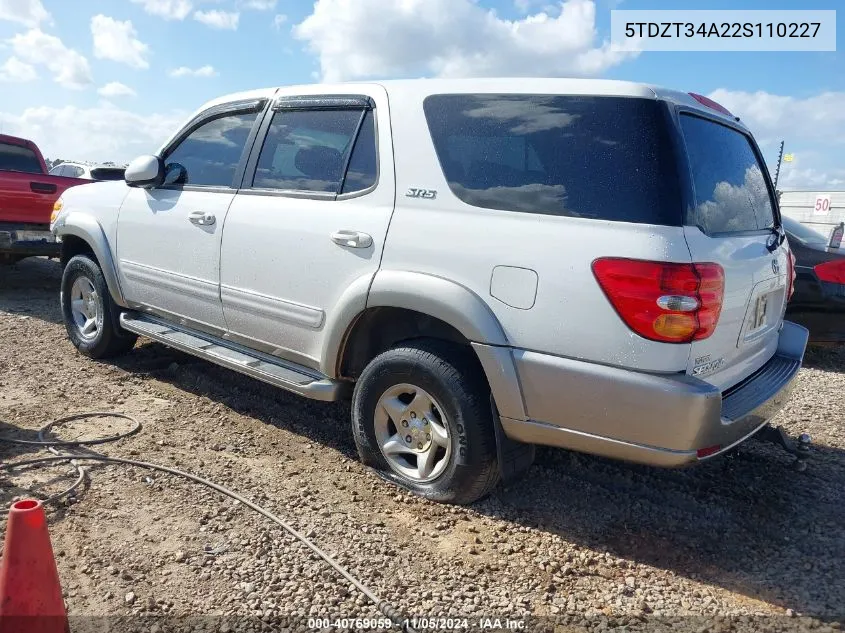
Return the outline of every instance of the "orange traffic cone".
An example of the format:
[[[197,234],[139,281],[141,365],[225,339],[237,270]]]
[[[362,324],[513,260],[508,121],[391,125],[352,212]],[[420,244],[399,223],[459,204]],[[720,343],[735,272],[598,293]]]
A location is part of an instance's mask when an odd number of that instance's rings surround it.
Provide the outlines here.
[[[10,509],[0,570],[0,633],[66,633],[69,629],[56,565],[47,528],[46,517],[41,503],[36,500],[23,500],[14,503]]]

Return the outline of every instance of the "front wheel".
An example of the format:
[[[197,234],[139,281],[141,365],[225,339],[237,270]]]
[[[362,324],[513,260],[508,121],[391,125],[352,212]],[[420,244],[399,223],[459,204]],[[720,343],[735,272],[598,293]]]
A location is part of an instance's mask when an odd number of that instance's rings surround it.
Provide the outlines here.
[[[468,504],[488,494],[498,481],[498,468],[489,389],[472,351],[438,341],[420,341],[406,344],[384,352],[371,361],[362,373],[355,387],[352,406],[353,428],[357,448],[362,461],[402,486],[430,499],[446,503]]]
[[[118,308],[111,298],[105,279],[97,263],[88,255],[77,255],[70,259],[63,272],[61,287],[61,307],[68,336],[76,348],[84,355],[98,359],[110,358],[129,351],[135,344],[137,336],[124,330],[117,324]]]

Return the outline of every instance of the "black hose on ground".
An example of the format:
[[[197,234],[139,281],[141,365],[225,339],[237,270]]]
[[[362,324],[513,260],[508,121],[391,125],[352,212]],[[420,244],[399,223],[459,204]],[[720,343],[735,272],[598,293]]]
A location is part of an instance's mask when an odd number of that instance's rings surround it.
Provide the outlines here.
[[[307,547],[369,599],[381,613],[408,633],[416,633],[404,615],[354,576],[331,556],[281,518],[233,491],[202,477],[163,465],[141,461],[86,453],[70,455],[59,454],[55,447],[80,448],[112,442],[138,433],[142,427],[138,420],[126,414],[106,412],[91,412],[70,415],[48,423],[38,430],[38,440],[22,440],[0,436],[0,442],[29,446],[38,446],[46,448],[52,452],[53,456],[20,461],[1,465],[6,471],[22,467],[65,462],[69,462],[77,469],[79,476],[71,487],[47,498],[43,502],[55,501],[69,494],[82,483],[85,477],[85,472],[78,462],[84,461],[119,464],[168,473],[206,486],[241,503],[275,523]],[[97,417],[115,417],[128,420],[134,424],[129,431],[102,438],[67,441],[45,439],[44,435],[55,427],[68,422]]]

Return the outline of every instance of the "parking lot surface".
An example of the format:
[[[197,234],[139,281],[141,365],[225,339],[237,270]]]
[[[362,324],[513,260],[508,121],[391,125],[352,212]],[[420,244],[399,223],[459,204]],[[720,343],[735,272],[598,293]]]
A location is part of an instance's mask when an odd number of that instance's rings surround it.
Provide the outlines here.
[[[311,402],[142,339],[131,354],[107,364],[80,357],[66,338],[58,305],[59,264],[34,258],[0,268],[0,433],[29,438],[46,422],[77,411],[117,410],[137,417],[144,426],[138,435],[97,448],[104,454],[164,464],[199,474],[237,491],[288,520],[408,615],[466,617],[472,626],[482,618],[534,616],[532,622],[546,628],[670,628],[676,630],[836,630],[845,615],[845,350],[811,349],[790,404],[777,420],[792,434],[811,433],[815,452],[806,472],[795,472],[791,457],[776,446],[751,441],[732,454],[684,471],[664,471],[543,448],[526,478],[467,509],[418,500],[358,464],[350,431],[347,405]],[[177,478],[127,467],[92,465],[87,486],[49,512],[51,534],[70,617],[164,615],[173,622],[187,616],[208,616],[209,630],[237,630],[237,626],[307,629],[307,617],[377,617],[378,611],[304,547],[262,517],[211,491]],[[66,466],[0,473],[0,505],[7,506],[16,496],[60,490],[72,482],[73,468]],[[109,434],[126,426],[120,420],[94,420],[56,431],[62,438]],[[29,459],[41,453],[0,443],[0,461]],[[126,631],[137,625],[138,618],[126,620]]]

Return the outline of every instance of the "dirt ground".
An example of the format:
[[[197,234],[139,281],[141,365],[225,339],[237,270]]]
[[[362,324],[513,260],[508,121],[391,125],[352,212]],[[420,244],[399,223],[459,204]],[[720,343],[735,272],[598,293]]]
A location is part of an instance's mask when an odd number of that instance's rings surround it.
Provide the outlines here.
[[[0,269],[0,435],[32,438],[41,424],[70,413],[99,410],[127,412],[144,424],[140,434],[96,448],[103,454],[165,464],[201,475],[241,493],[292,523],[391,604],[417,617],[454,616],[451,628],[476,627],[487,618],[529,618],[529,624],[555,630],[656,629],[693,631],[839,629],[845,613],[845,351],[810,350],[794,396],[778,421],[791,433],[810,432],[816,447],[807,472],[791,469],[791,457],[777,447],[752,440],[734,454],[684,471],[664,471],[543,448],[527,478],[468,508],[447,507],[412,497],[358,464],[348,422],[348,405],[311,402],[142,339],[130,355],[109,363],[96,363],[77,354],[66,338],[58,307],[59,265],[34,258]],[[67,501],[50,507],[48,517],[72,630],[166,631],[315,630],[308,618],[378,617],[378,611],[316,556],[269,521],[216,492],[172,476],[121,466],[91,465],[87,484]],[[58,491],[73,482],[73,468],[66,466],[0,472],[0,507],[20,496]],[[108,434],[128,426],[123,420],[109,419],[75,423],[56,432],[62,439]],[[13,462],[44,454],[0,443],[0,461]]]

